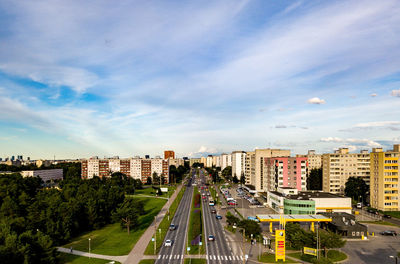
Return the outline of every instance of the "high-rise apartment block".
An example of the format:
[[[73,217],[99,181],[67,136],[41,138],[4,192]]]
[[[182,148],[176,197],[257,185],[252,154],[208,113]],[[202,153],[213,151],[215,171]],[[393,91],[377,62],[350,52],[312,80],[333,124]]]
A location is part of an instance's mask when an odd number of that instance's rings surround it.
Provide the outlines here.
[[[399,200],[400,199],[399,192],[399,175],[400,153],[400,145],[394,145],[394,149],[383,153],[382,148],[374,148],[370,155],[371,159],[370,162],[370,169],[371,173],[370,178],[370,203],[371,207],[384,211],[399,211],[400,207]]]
[[[332,154],[323,154],[322,157],[323,179],[323,191],[338,194],[344,194],[345,183],[346,183],[349,177],[359,177],[363,179],[369,186],[370,182],[370,155],[367,150],[363,150],[359,153],[349,153],[348,148],[341,148]]]
[[[265,186],[266,181],[264,173],[265,159],[273,157],[290,157],[290,150],[272,149],[255,149],[254,151],[248,152],[245,158],[245,171],[244,175],[246,184],[253,185],[256,191],[267,191],[266,184]]]
[[[239,180],[243,173],[244,176],[245,165],[245,162],[246,152],[242,151],[236,151],[232,152],[232,177],[236,176]]]
[[[322,168],[322,155],[320,154],[316,154],[315,150],[309,150],[307,155],[306,155],[308,163],[308,174],[314,169],[318,169]]]
[[[165,152],[164,150],[164,159],[170,159],[168,158],[175,159],[175,155],[174,151],[170,150],[166,150]]]
[[[205,167],[209,167],[209,168],[213,167],[213,157],[212,155],[208,155],[206,158],[206,162]]]
[[[95,177],[93,176],[106,177],[110,177],[112,173],[117,172],[123,173],[129,177],[140,180],[144,183],[146,182],[148,177],[152,177],[154,171],[159,176],[163,177],[164,184],[169,182],[169,168],[168,161],[160,158],[159,157],[151,159],[143,159],[139,157],[132,158],[126,159],[112,158],[108,159],[98,159],[98,157],[93,157],[86,160],[81,160],[82,166],[82,179],[89,179]]]
[[[294,188],[300,191],[306,191],[307,167],[307,157],[272,157],[270,158],[264,158],[264,174],[263,185],[262,187],[269,191],[275,191],[279,188],[289,187],[290,188]]]
[[[227,154],[223,153],[222,155],[221,153],[221,171],[225,169],[226,167],[231,166],[232,166],[232,156],[231,154]]]

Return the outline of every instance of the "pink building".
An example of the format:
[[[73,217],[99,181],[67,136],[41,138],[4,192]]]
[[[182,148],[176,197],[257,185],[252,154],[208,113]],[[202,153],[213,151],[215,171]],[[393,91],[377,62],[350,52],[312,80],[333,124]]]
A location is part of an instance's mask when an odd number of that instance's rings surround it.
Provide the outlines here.
[[[268,191],[276,191],[278,187],[286,187],[295,188],[300,191],[306,190],[306,182],[308,162],[307,161],[307,157],[273,157],[269,158],[264,158],[264,174],[266,185]]]

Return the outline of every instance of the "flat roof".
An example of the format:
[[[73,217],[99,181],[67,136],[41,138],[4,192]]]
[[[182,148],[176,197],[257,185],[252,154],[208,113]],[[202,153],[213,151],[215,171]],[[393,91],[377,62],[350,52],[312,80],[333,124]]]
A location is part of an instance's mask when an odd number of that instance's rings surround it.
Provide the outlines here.
[[[349,198],[347,197],[346,197],[330,193],[326,192],[318,191],[302,191],[297,193],[299,194],[286,194],[276,191],[271,191],[269,192],[277,196],[284,197],[287,199],[298,200],[308,200],[311,198]]]
[[[331,222],[332,220],[331,218],[321,215],[302,215],[274,214],[270,214],[266,215],[256,215],[260,222],[279,222],[282,218],[287,222]]]

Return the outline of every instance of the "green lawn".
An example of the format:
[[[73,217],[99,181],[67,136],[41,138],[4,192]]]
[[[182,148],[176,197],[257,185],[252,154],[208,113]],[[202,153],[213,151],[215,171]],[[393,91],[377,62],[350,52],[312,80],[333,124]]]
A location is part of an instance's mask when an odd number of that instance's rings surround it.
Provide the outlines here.
[[[205,243],[204,232],[202,232],[202,204],[203,206],[202,200],[197,187],[195,187],[194,190],[190,216],[189,222],[188,235],[187,239],[191,249],[189,253],[195,255],[199,253],[199,249],[200,247],[200,252],[201,254],[205,253],[205,244],[202,245],[204,246],[195,245],[191,245],[191,241],[197,237],[200,233],[202,235],[202,239],[203,243]],[[200,206],[200,208],[195,208],[195,197],[198,196],[198,202]],[[199,212],[195,213],[196,209]]]
[[[345,253],[335,250],[329,250],[327,254],[327,259],[325,259],[323,255],[323,251],[320,252],[320,258],[321,262],[325,263],[326,262],[339,262],[344,260],[347,259],[347,255]],[[298,253],[289,253],[288,255],[295,258],[312,263],[316,263],[317,261],[316,257],[311,255],[304,255],[300,252],[296,252]],[[326,260],[325,261],[325,262],[322,261]]]
[[[140,261],[139,264],[154,264],[155,263],[155,259],[144,259]]]
[[[342,261],[346,259],[347,259],[347,255],[345,253],[335,250],[329,250],[327,254],[328,259],[329,259],[334,262],[337,262]]]
[[[110,263],[110,260],[105,260],[101,259],[91,258],[80,256],[64,253],[60,253],[59,263],[62,264],[101,264]],[[121,262],[115,262],[115,264],[119,264]]]
[[[181,190],[178,194],[176,198],[171,204],[169,212],[170,214],[169,220],[168,221],[168,216],[166,214],[157,229],[161,229],[161,233],[157,232],[156,250],[156,255],[160,250],[162,243],[160,242],[164,241],[166,234],[174,216],[179,204],[186,189],[184,185]],[[147,255],[153,255],[155,254],[154,249],[154,242],[150,241],[146,249],[144,254]]]
[[[385,214],[389,215],[395,218],[400,218],[400,211],[384,211],[384,215]]]
[[[184,262],[184,264],[205,264],[207,263],[206,259],[185,259]]]
[[[260,262],[267,263],[283,263],[281,260],[277,261],[275,261],[275,254],[265,253],[262,254],[262,255],[258,257],[258,259]],[[284,263],[296,263],[298,263],[288,258],[286,258]]]
[[[145,195],[156,196],[156,190],[154,189],[150,186],[151,187],[136,190],[135,193],[135,195]],[[161,187],[169,188],[168,189],[169,196],[171,196],[174,192],[176,189],[176,187],[174,186],[164,186],[162,185]],[[166,198],[168,197],[168,194],[166,193],[164,193],[160,196]]]
[[[163,199],[147,198],[133,198],[137,199],[145,201],[145,207],[146,215],[140,216],[139,219],[139,225],[135,230],[131,230],[129,236],[126,229],[122,229],[120,223],[110,224],[98,230],[95,230],[84,234],[74,239],[69,243],[63,246],[67,248],[73,247],[74,249],[88,252],[88,239],[91,238],[91,253],[117,256],[122,255],[126,255],[129,253],[141,236],[152,222],[161,209],[167,201]]]

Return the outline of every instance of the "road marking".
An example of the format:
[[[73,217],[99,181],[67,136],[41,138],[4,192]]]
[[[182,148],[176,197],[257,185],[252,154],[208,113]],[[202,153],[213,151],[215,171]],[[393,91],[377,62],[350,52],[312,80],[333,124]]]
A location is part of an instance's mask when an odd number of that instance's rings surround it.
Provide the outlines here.
[[[228,260],[227,256],[225,256],[225,260]]]
[[[213,259],[216,260],[216,256],[214,255],[213,254]]]
[[[163,256],[161,255],[159,255],[158,258],[159,259]]]

